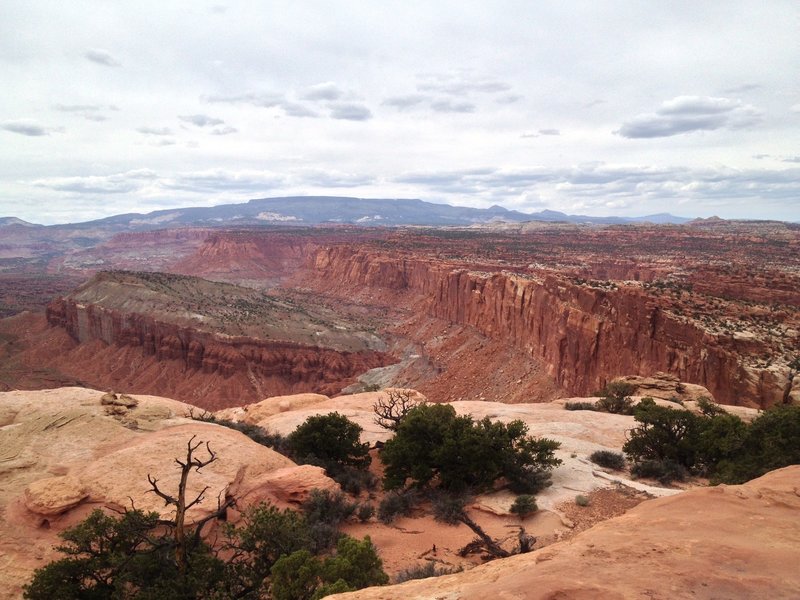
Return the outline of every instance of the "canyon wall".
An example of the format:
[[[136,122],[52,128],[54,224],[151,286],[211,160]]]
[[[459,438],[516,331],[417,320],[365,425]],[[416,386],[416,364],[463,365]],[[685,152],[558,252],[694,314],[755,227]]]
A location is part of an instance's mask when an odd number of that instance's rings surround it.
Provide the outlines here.
[[[95,374],[106,387],[111,384],[107,375],[116,373],[122,385],[135,383],[138,392],[158,392],[168,389],[179,399],[191,400],[204,408],[214,409],[257,401],[269,396],[308,391],[334,395],[355,380],[356,376],[368,370],[391,362],[391,358],[379,352],[347,352],[286,342],[214,334],[159,321],[142,314],[125,314],[96,305],[83,305],[66,298],[60,298],[52,301],[45,312],[49,325],[63,328],[80,346],[89,347],[99,342],[108,347],[108,351],[94,353],[93,359],[103,363],[103,356],[113,357],[117,350],[125,349],[125,356],[117,355],[118,362],[125,362],[124,367],[101,363],[96,370],[92,364],[80,365],[90,382]],[[162,376],[162,368],[159,372],[160,381],[147,382],[140,375],[154,368],[153,363],[173,366]],[[139,351],[142,358],[131,357],[130,348]]]
[[[701,328],[664,310],[654,298],[635,285],[606,290],[575,284],[551,273],[532,277],[504,272],[469,271],[452,264],[353,249],[345,245],[319,249],[311,260],[314,281],[329,292],[353,294],[365,288],[382,289],[390,293],[411,294],[428,314],[454,323],[472,326],[491,338],[505,340],[543,362],[556,382],[575,396],[590,394],[616,376],[632,374],[649,375],[660,370],[676,375],[683,381],[706,386],[722,403],[765,406],[779,403],[786,380],[781,374],[767,369],[752,370],[740,364],[740,355],[758,350],[756,341],[709,334]]]

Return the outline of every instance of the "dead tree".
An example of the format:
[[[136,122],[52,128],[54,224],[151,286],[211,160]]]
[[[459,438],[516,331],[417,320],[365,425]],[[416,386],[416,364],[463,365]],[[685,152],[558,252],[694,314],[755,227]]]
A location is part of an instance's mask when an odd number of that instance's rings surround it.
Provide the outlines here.
[[[373,410],[375,414],[374,422],[382,428],[392,431],[396,431],[400,423],[409,411],[416,407],[419,403],[413,399],[411,392],[407,390],[391,390],[387,392],[388,398],[380,397],[373,406]]]
[[[199,542],[203,526],[213,519],[222,517],[228,507],[234,505],[234,500],[218,498],[216,511],[194,524],[194,528],[190,542],[185,521],[187,511],[194,506],[202,502],[209,487],[205,486],[192,500],[187,501],[186,492],[189,475],[192,470],[196,472],[217,460],[217,455],[211,449],[208,442],[205,442],[205,449],[209,457],[203,460],[195,456],[195,452],[203,445],[203,441],[193,442],[196,436],[192,436],[187,445],[186,460],[175,459],[180,468],[181,472],[177,495],[173,496],[163,491],[159,488],[157,479],[148,474],[147,477],[151,487],[151,491],[164,500],[166,506],[174,506],[176,511],[174,519],[170,521],[161,521],[161,523],[169,526],[173,531],[174,537],[176,566],[181,577],[185,577],[188,565],[189,546]]]

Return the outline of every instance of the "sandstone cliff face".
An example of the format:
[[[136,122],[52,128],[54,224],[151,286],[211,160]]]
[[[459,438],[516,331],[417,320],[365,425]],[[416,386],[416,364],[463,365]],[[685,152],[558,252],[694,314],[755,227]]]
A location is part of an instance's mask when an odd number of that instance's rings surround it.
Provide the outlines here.
[[[757,341],[711,335],[700,328],[667,312],[640,288],[628,285],[618,289],[601,289],[575,284],[565,278],[545,273],[530,277],[506,272],[475,272],[442,262],[356,250],[345,246],[318,249],[311,261],[318,285],[333,293],[351,293],[360,288],[384,289],[413,295],[430,315],[455,323],[469,325],[489,337],[505,340],[542,361],[555,381],[574,395],[585,395],[599,388],[615,376],[633,374],[649,375],[660,370],[677,375],[681,380],[705,386],[722,403],[766,406],[779,402],[784,383],[779,374],[766,369],[755,371],[740,364],[738,356],[742,350],[752,353],[759,346]]]
[[[47,320],[50,325],[64,328],[70,336],[84,348],[92,348],[98,341],[115,349],[138,350],[144,360],[139,365],[130,354],[117,355],[111,350],[93,353],[94,360],[102,361],[108,356],[108,363],[96,373],[99,383],[109,387],[115,386],[106,376],[118,379],[117,389],[127,383],[142,392],[169,390],[178,398],[192,401],[204,408],[215,409],[259,400],[270,395],[312,390],[328,394],[336,393],[353,381],[357,375],[372,368],[386,364],[388,357],[378,352],[347,352],[286,342],[214,334],[155,320],[147,315],[120,312],[92,304],[84,305],[67,298],[58,298],[47,307]],[[92,367],[84,362],[82,370],[84,380],[92,381]],[[163,364],[143,380],[140,375],[152,370],[148,361]],[[117,361],[126,363],[123,371],[110,365],[116,355]],[[173,365],[165,375],[163,365]],[[174,372],[176,363],[184,373]],[[175,385],[159,379],[170,379]]]
[[[298,237],[275,234],[267,235],[255,235],[251,232],[238,232],[234,231],[209,236],[194,254],[172,265],[171,269],[176,272],[222,280],[239,282],[250,280],[257,281],[262,285],[276,282],[289,272],[303,263],[309,242]]]

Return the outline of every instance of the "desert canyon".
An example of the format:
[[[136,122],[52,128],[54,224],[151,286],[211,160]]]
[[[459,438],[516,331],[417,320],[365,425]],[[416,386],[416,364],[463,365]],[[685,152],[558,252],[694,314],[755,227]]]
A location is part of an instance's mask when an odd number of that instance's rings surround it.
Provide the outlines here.
[[[532,552],[481,564],[480,557],[458,555],[474,536],[468,527],[443,525],[421,509],[392,523],[347,521],[342,530],[356,537],[370,535],[390,576],[426,561],[462,572],[390,586],[364,589],[341,598],[728,598],[800,598],[800,466],[787,466],[741,485],[710,486],[701,478],[670,486],[596,466],[588,457],[597,450],[620,451],[635,423],[631,415],[565,410],[567,402],[596,402],[596,392],[620,377],[634,387],[632,398],[699,411],[698,399],[709,398],[748,422],[769,407],[800,403],[800,225],[708,219],[677,225],[579,225],[571,223],[494,223],[465,227],[356,227],[351,225],[242,227],[187,227],[126,231],[103,227],[46,231],[13,222],[0,228],[0,469],[0,598],[19,598],[33,570],[56,558],[57,533],[80,522],[96,507],[119,511],[131,505],[164,513],[167,509],[148,489],[148,474],[174,485],[177,475],[171,464],[192,436],[210,443],[220,458],[190,482],[196,492],[208,485],[208,501],[191,508],[190,519],[207,517],[218,497],[238,499],[229,519],[261,501],[296,509],[312,489],[340,489],[319,466],[300,465],[228,427],[191,418],[202,413],[287,436],[310,416],[338,412],[359,425],[380,476],[379,448],[392,434],[374,423],[373,405],[391,389],[407,389],[431,403],[449,403],[458,414],[501,421],[523,420],[531,434],[560,442],[552,485],[536,496],[539,511],[521,519],[509,512],[515,496],[505,489],[476,496],[466,510],[490,535],[509,548],[521,525],[537,539]],[[360,500],[378,502],[383,491],[362,492]]]

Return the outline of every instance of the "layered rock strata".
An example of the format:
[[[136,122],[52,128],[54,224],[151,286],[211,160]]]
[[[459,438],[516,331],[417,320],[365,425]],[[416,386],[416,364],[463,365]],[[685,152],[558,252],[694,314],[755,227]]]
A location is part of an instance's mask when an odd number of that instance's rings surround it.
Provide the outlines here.
[[[453,263],[371,252],[341,245],[318,249],[312,258],[313,277],[331,293],[340,293],[344,290],[382,289],[412,296],[429,315],[473,327],[490,338],[503,339],[541,361],[557,384],[576,395],[587,395],[617,376],[629,374],[648,375],[662,370],[685,381],[705,386],[719,402],[767,407],[780,401],[786,383],[785,374],[778,369],[755,369],[742,363],[741,356],[759,352],[760,341],[744,337],[716,335],[666,309],[660,301],[638,285],[595,287],[579,284],[557,274],[545,272],[525,273],[468,270]]]
[[[141,352],[140,365],[126,355],[126,365],[99,369],[96,374],[99,381],[108,385],[114,384],[105,376],[115,370],[120,385],[131,384],[140,392],[173,391],[178,398],[193,402],[205,408],[216,408],[257,400],[270,395],[310,390],[332,395],[354,381],[356,376],[368,370],[385,364],[392,359],[381,353],[369,351],[351,352],[287,342],[213,333],[156,320],[146,315],[135,313],[125,313],[95,304],[84,305],[67,298],[58,298],[47,307],[47,320],[50,325],[63,328],[80,345],[88,348],[98,341],[115,349],[132,349]],[[152,380],[153,388],[136,376],[138,372],[144,372],[151,366],[148,361],[171,365],[169,380],[179,377],[200,392],[197,396],[190,389]],[[223,393],[224,383],[217,381],[208,390],[210,378],[230,379],[230,389]],[[84,369],[86,380],[92,381],[92,369]],[[102,362],[102,351],[94,356]],[[111,356],[114,352],[110,349],[105,355]],[[206,379],[198,382],[197,376]]]

